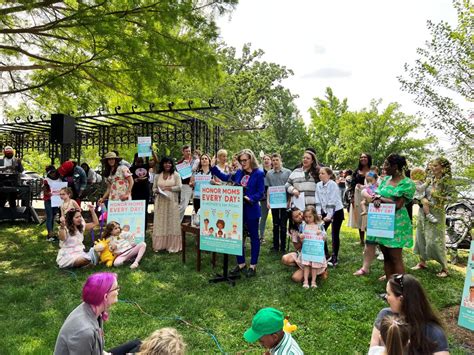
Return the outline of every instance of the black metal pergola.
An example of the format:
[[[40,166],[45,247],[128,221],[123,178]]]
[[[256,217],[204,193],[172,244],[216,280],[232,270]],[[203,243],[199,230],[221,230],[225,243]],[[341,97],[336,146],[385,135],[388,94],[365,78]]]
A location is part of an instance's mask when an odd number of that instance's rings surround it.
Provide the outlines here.
[[[223,122],[217,116],[219,107],[213,105],[213,101],[209,100],[206,106],[194,107],[193,101],[188,101],[187,107],[177,107],[173,102],[169,103],[165,109],[156,109],[154,104],[150,104],[146,110],[138,110],[138,105],[132,105],[131,110],[123,111],[121,106],[115,107],[112,113],[100,108],[96,114],[85,114],[77,117],[72,111],[68,114],[74,118],[75,124],[75,135],[73,144],[56,143],[51,139],[52,125],[51,120],[45,115],[41,115],[38,119],[31,116],[25,118],[17,117],[11,122],[4,122],[0,124],[0,148],[10,145],[15,149],[18,157],[23,157],[24,153],[31,150],[48,151],[52,163],[59,157],[61,162],[73,157],[80,163],[81,149],[85,147],[97,147],[99,155],[103,157],[110,147],[117,147],[137,145],[137,137],[144,136],[152,136],[152,142],[158,145],[180,145],[189,144],[193,150],[198,147],[203,151],[214,153],[218,150],[223,130],[221,126]]]

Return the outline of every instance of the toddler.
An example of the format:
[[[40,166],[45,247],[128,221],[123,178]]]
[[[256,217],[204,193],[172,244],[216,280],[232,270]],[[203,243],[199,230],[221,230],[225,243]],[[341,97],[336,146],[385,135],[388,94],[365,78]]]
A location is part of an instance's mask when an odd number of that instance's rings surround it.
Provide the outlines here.
[[[323,274],[327,268],[327,262],[325,257],[322,262],[318,262],[306,260],[302,255],[302,263],[304,266],[303,274],[304,278],[303,285],[304,288],[309,288],[309,284],[308,282],[310,270],[311,270],[311,288],[317,288],[316,279],[317,275]],[[324,223],[320,216],[318,216],[316,210],[313,206],[308,206],[305,211],[303,215],[305,223],[303,230],[307,228],[314,228],[316,231],[316,240],[326,240],[326,234],[324,228]],[[301,234],[300,239],[303,240],[303,245],[305,241],[304,234]]]
[[[416,188],[414,199],[420,202],[421,204],[427,220],[432,223],[437,223],[438,221],[434,215],[430,213],[429,200],[430,196],[429,195],[429,191],[427,190],[428,182],[426,178],[426,173],[424,169],[420,168],[413,168],[410,173],[410,177],[415,184]]]
[[[297,343],[293,338],[291,334],[284,331],[284,318],[283,313],[276,309],[272,308],[263,308],[258,311],[253,318],[251,326],[244,334],[244,339],[248,342],[253,343],[257,341],[265,348],[269,350],[264,354],[284,354],[303,355],[303,352]]]
[[[361,193],[362,197],[362,199],[360,203],[361,211],[361,215],[367,215],[367,206],[372,200],[375,195],[375,191],[377,190],[378,184],[378,177],[376,172],[374,171],[369,171],[366,176],[366,184],[363,189]]]
[[[70,210],[75,210],[81,212],[81,208],[80,207],[76,201],[72,199],[73,193],[71,189],[67,187],[63,187],[65,188],[61,188],[60,193],[59,192],[60,197],[63,202],[60,207],[60,221],[61,223],[65,223],[65,217],[66,213]]]
[[[141,242],[136,244],[128,239],[131,234],[133,239],[134,238],[132,233],[125,231],[124,237],[122,237],[122,232],[120,226],[117,222],[111,222],[107,224],[104,233],[104,238],[109,240],[109,247],[110,249],[116,257],[113,266],[121,266],[126,261],[135,259],[130,268],[133,269],[137,268],[146,250],[146,242]]]
[[[369,348],[368,355],[395,355],[408,353],[408,345],[410,338],[410,328],[408,324],[398,317],[392,316],[387,316],[382,319],[380,326],[380,336],[385,346],[373,346]]]

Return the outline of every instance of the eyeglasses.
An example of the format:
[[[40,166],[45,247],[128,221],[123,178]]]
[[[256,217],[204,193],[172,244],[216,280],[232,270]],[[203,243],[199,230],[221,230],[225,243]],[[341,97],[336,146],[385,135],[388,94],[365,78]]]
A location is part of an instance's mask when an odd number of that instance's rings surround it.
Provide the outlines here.
[[[112,289],[107,292],[108,293],[110,293],[114,291],[119,291],[120,290],[120,286],[116,286],[118,287]]]
[[[250,160],[248,159],[240,159],[239,161],[242,163],[248,162]]]
[[[403,282],[403,278],[404,274],[395,274],[394,276],[394,280],[395,280],[399,283],[402,293],[403,293],[404,286]]]

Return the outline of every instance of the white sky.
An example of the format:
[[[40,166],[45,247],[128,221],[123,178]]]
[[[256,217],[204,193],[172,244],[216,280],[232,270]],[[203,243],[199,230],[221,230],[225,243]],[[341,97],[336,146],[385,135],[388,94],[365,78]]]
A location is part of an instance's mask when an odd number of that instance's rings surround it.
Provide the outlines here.
[[[369,106],[370,99],[383,99],[383,107],[394,100],[402,105],[402,111],[413,115],[420,109],[412,102],[413,96],[401,91],[397,76],[404,74],[404,63],[412,64],[417,57],[415,50],[430,38],[426,23],[427,19],[437,22],[444,20],[454,25],[457,19],[451,0],[253,0],[240,0],[234,13],[218,20],[222,40],[229,45],[241,49],[244,43],[252,42],[252,48],[265,50],[264,60],[277,63],[293,70],[295,75],[283,84],[300,97],[295,101],[307,123],[309,119],[308,107],[313,106],[313,97],[323,97],[326,87],[330,86],[338,98],[348,98],[349,108],[356,110]]]

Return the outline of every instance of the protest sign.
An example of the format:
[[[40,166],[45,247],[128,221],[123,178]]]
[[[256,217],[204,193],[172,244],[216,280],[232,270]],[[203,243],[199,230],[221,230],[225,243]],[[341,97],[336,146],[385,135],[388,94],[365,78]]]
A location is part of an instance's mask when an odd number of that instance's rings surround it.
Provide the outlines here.
[[[185,179],[191,177],[192,173],[192,166],[187,162],[185,161],[181,163],[176,165],[176,168],[182,179]]]
[[[200,190],[201,186],[210,184],[211,179],[212,175],[210,174],[204,174],[198,173],[194,175],[194,197],[196,198],[200,198],[200,194],[201,194]]]
[[[305,261],[309,261],[323,263],[325,260],[323,233],[318,225],[306,225],[303,231],[304,241],[303,239],[302,254],[302,259]]]
[[[291,197],[291,205],[295,207],[302,211],[306,210],[305,209],[305,197],[304,192],[300,192],[298,197],[294,196]]]
[[[243,206],[243,187],[205,185],[201,185],[201,207],[199,212],[200,220],[200,249],[203,250],[227,254],[238,255],[242,255],[242,246],[243,224],[242,220]]]
[[[287,198],[285,186],[270,186],[272,187],[268,187],[268,191],[269,197],[270,208],[274,209],[281,208],[286,208],[287,206]]]
[[[148,157],[152,156],[152,147],[151,137],[137,137],[138,155],[140,157]]]
[[[367,235],[373,237],[394,238],[395,222],[395,218],[396,204],[386,204],[382,203],[379,208],[376,208],[373,203],[370,202],[368,210]]]
[[[464,327],[474,332],[474,242],[471,242],[468,264],[466,268],[466,274],[464,286],[462,296],[459,314],[458,322],[459,326]]]
[[[120,224],[121,228],[124,229],[124,227],[129,226],[129,231],[133,234],[137,244],[145,241],[145,200],[131,200],[123,201],[109,200],[108,205],[107,223],[114,221]]]
[[[58,181],[54,181],[49,179],[47,179],[49,187],[50,187],[51,195],[51,207],[60,207],[63,201],[60,198],[60,190],[68,186],[67,182]]]

